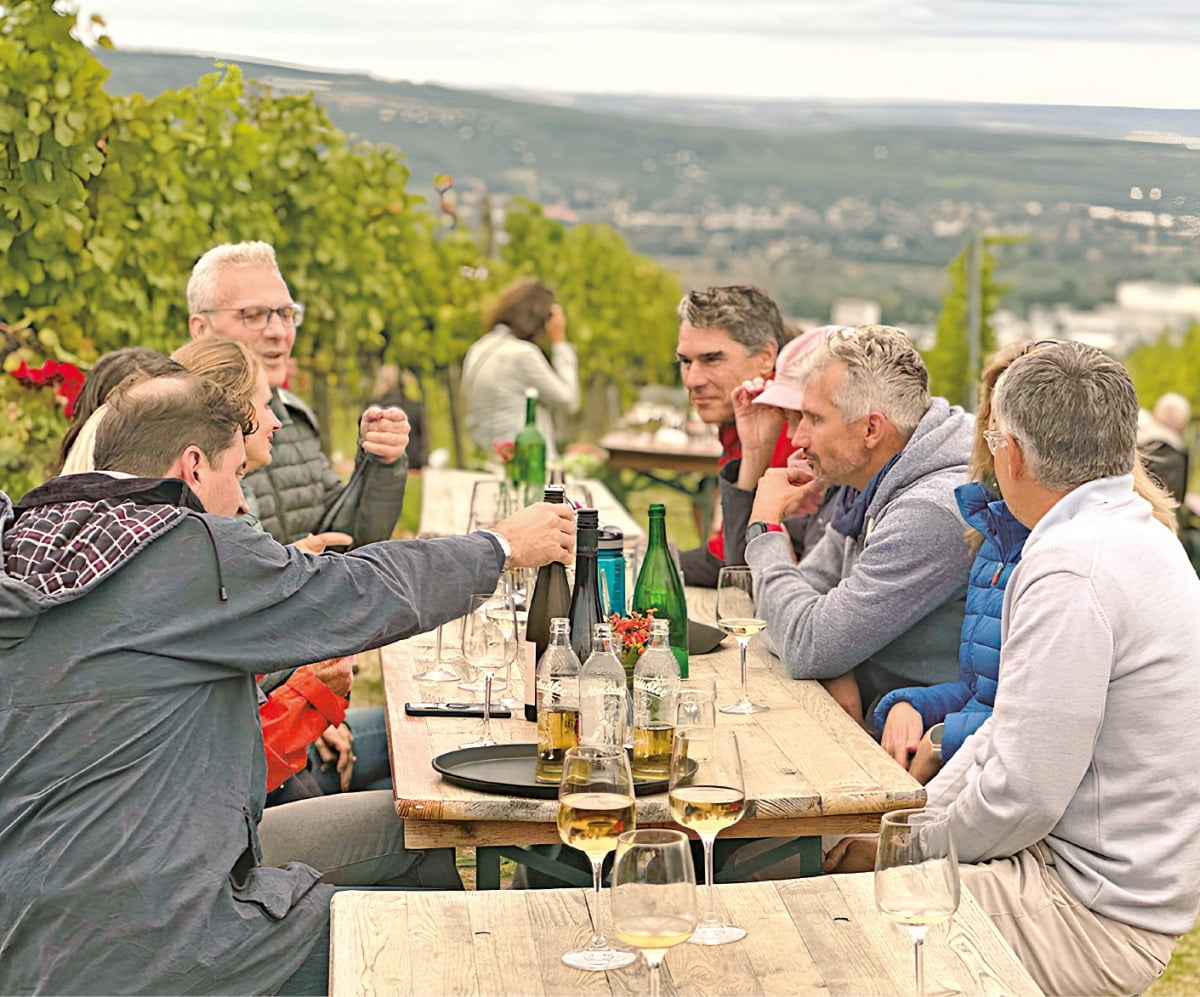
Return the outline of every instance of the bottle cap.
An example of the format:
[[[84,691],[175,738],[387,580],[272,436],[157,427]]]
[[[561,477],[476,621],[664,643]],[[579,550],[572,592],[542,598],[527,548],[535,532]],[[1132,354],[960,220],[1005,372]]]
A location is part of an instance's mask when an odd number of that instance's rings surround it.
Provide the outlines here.
[[[544,501],[548,503],[557,504],[563,504],[565,501],[565,488],[561,485],[551,485],[545,488],[544,497]]]
[[[530,387],[525,389],[525,398],[538,398],[538,391],[535,387]]]
[[[603,550],[608,550],[623,551],[623,532],[616,526],[606,526],[600,527],[598,533],[598,549]]]
[[[576,510],[576,521],[577,529],[597,529],[598,525],[598,511],[594,509],[587,509],[585,508]]]

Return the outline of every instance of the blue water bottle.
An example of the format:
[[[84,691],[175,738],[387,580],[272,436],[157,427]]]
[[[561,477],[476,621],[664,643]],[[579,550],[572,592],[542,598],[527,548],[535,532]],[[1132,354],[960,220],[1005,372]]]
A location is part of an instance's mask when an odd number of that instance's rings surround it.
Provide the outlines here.
[[[626,612],[625,579],[625,561],[623,555],[623,534],[618,527],[604,526],[599,529],[598,538],[597,567],[599,577],[602,606],[606,617],[614,613],[624,616]]]

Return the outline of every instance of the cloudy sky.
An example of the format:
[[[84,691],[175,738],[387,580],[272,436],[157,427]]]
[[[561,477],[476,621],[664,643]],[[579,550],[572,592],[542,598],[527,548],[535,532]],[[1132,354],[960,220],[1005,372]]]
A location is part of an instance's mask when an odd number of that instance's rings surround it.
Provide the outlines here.
[[[170,0],[79,0],[82,13],[101,13],[117,48],[153,48],[258,58],[307,66],[369,71],[383,77],[476,88],[517,87],[557,91],[757,96],[963,100],[1196,108],[1200,75],[1200,17],[1196,0],[717,0],[341,0],[257,0],[207,0],[199,4]]]

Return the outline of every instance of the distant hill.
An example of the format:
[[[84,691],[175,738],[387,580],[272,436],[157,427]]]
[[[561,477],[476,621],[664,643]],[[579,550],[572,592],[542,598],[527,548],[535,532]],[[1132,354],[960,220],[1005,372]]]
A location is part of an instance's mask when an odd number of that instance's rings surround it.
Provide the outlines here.
[[[928,320],[935,309],[945,265],[975,229],[1029,235],[1029,243],[1005,250],[1003,275],[1013,275],[1015,302],[1068,300],[1083,305],[1111,294],[1112,281],[1126,276],[1200,281],[1200,153],[1184,144],[1132,140],[1129,136],[1200,136],[1200,111],[978,104],[716,100],[619,95],[493,94],[235,59],[250,77],[280,92],[312,92],[339,126],[361,139],[396,145],[412,165],[412,189],[431,195],[434,174],[452,174],[468,218],[478,191],[532,197],[569,218],[609,222],[637,248],[679,267],[687,280],[755,279],[769,287],[797,314],[820,315],[835,296],[876,297],[898,318]],[[110,91],[152,94],[191,84],[214,68],[213,58],[165,53],[98,51],[111,72]]]

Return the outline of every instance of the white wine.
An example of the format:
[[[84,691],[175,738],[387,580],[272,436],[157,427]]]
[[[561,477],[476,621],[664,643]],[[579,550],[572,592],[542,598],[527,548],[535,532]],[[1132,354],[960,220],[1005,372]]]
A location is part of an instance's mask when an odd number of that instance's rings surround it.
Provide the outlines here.
[[[911,927],[926,927],[941,923],[950,918],[954,911],[941,906],[918,900],[914,900],[900,908],[885,907],[881,902],[879,906],[881,914],[886,918],[899,924]]]
[[[679,824],[694,831],[703,837],[714,836],[721,830],[739,821],[744,814],[745,804],[745,793],[733,787],[695,785],[676,787],[669,792],[669,802],[672,818]]]
[[[559,834],[564,843],[585,852],[594,860],[598,860],[616,848],[617,836],[636,827],[634,802],[631,798],[617,793],[594,792],[577,792],[560,797],[557,821]]]
[[[539,783],[558,783],[561,778],[563,762],[568,749],[579,746],[579,711],[575,709],[539,709],[537,718],[538,732],[538,746],[534,780]]]
[[[669,777],[675,725],[665,723],[651,723],[645,726],[634,726],[633,738],[632,759],[631,765],[634,779],[664,779]]]
[[[695,921],[687,918],[669,915],[640,914],[620,916],[614,923],[615,934],[624,943],[640,949],[661,951],[687,941],[695,931]]]
[[[727,634],[737,637],[750,637],[762,631],[766,626],[765,620],[758,618],[731,618],[718,619],[718,627]]]

